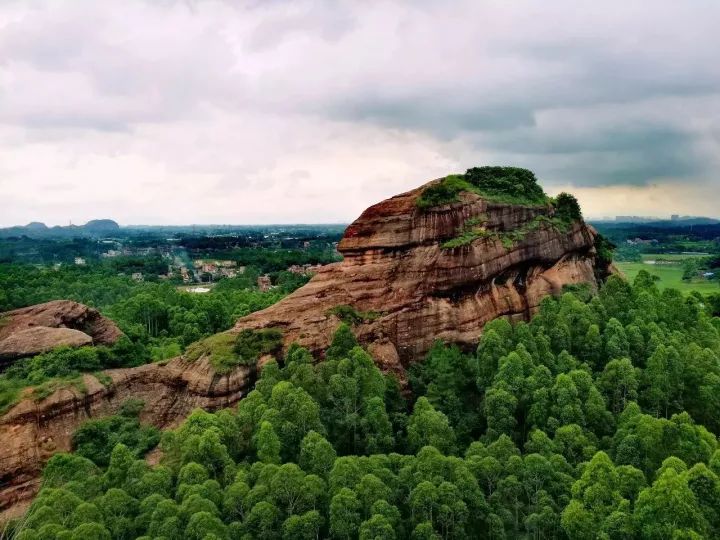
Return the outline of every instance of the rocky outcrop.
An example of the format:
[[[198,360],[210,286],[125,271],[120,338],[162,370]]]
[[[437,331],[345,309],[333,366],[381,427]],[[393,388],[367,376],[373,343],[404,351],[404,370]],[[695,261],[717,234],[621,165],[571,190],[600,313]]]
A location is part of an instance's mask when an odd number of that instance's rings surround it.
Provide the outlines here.
[[[345,260],[322,268],[309,283],[275,305],[239,320],[233,330],[271,328],[281,329],[285,346],[295,341],[322,355],[339,323],[338,305],[355,312],[354,332],[383,370],[403,373],[407,364],[421,358],[437,338],[470,346],[476,343],[485,323],[495,318],[528,319],[545,295],[559,293],[565,284],[586,283],[596,287],[595,231],[581,221],[560,229],[544,218],[553,215],[552,206],[523,207],[489,202],[474,194],[462,193],[459,202],[423,211],[416,206],[421,187],[371,206],[347,230],[339,246]],[[0,510],[20,503],[35,493],[42,464],[55,452],[69,449],[72,432],[86,419],[114,413],[128,397],[144,399],[146,405],[141,420],[162,427],[173,427],[196,406],[211,410],[232,405],[244,396],[254,382],[256,367],[240,367],[225,376],[215,373],[206,357],[192,362],[177,358],[164,365],[154,364],[128,369],[107,371],[112,380],[105,386],[89,375],[85,377],[86,393],[68,387],[37,403],[29,396],[0,419],[0,459]],[[472,243],[449,249],[442,244],[460,235],[470,224],[482,222],[483,231]],[[41,306],[11,312],[10,325],[37,311]],[[79,327],[97,342],[106,332],[91,332],[92,324]],[[77,328],[69,324],[53,325]]]
[[[375,314],[353,328],[358,338],[376,353],[378,363],[387,369],[401,372],[408,363],[422,357],[436,339],[470,345],[476,344],[485,323],[500,316],[515,320],[529,318],[545,295],[560,293],[565,284],[587,283],[596,287],[595,231],[581,221],[560,228],[552,222],[553,206],[526,207],[489,202],[472,193],[461,193],[460,202],[426,210],[419,209],[416,202],[424,186],[371,206],[348,228],[338,248],[345,258],[342,262],[323,267],[308,284],[273,306],[238,320],[235,329],[272,327],[282,329],[285,343],[297,342],[319,354],[326,348],[339,321],[332,311],[338,306],[351,306],[355,311]],[[483,232],[473,242],[452,249],[442,245],[467,230],[468,224],[482,223]]]
[[[227,375],[217,375],[206,358],[191,363],[177,357],[166,364],[148,364],[136,368],[109,370],[105,372],[111,379],[102,384],[95,377],[88,374],[83,377],[82,391],[75,386],[68,386],[58,390],[44,400],[35,401],[30,394],[0,419],[0,487],[0,512],[8,516],[23,508],[23,502],[34,496],[38,489],[43,465],[54,453],[71,450],[71,435],[86,419],[116,414],[123,402],[129,398],[141,399],[146,403],[140,417],[141,421],[162,428],[172,428],[196,408],[214,410],[232,405],[243,397],[254,380],[254,368],[242,367]]]
[[[108,345],[115,343],[123,334],[113,321],[101,315],[96,309],[68,300],[58,300],[0,313],[0,366],[16,359],[35,355],[59,346]]]

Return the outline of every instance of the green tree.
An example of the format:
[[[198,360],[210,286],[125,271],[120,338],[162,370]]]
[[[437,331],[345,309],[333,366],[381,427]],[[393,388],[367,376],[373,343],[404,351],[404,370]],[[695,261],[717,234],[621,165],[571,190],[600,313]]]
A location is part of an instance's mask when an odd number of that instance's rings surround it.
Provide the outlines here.
[[[255,538],[266,540],[274,539],[280,537],[281,521],[281,513],[272,503],[265,501],[261,501],[253,506],[244,523],[249,533]]]
[[[573,195],[563,192],[556,196],[555,201],[555,216],[565,221],[570,222],[583,219],[579,203]]]
[[[211,534],[214,538],[223,539],[228,538],[228,533],[227,528],[218,517],[208,512],[198,512],[191,516],[185,531],[185,538],[192,540],[202,540]]]
[[[350,538],[355,535],[361,522],[360,513],[360,503],[355,492],[347,488],[342,488],[332,499],[330,505],[330,532],[333,538]]]
[[[362,523],[360,527],[359,536],[360,540],[394,540],[396,537],[395,533],[391,524],[383,515],[376,514]]]
[[[307,472],[316,474],[323,478],[327,478],[330,471],[334,465],[337,454],[332,445],[321,435],[311,429],[303,439],[301,443],[299,462],[300,466]]]
[[[259,430],[254,437],[254,442],[258,457],[263,463],[280,463],[280,457],[281,443],[271,423],[265,420],[260,426]]]
[[[702,513],[695,495],[688,485],[686,473],[679,473],[671,468],[667,468],[651,486],[641,491],[635,506],[634,520],[642,536],[649,539],[657,539],[673,537],[676,531],[689,530],[703,538],[708,525]]]
[[[423,397],[416,401],[408,426],[408,443],[415,452],[424,446],[432,446],[445,453],[452,453],[455,449],[455,435],[446,416],[440,412],[436,411],[427,399]]]
[[[324,520],[317,510],[312,510],[300,515],[292,515],[283,523],[282,532],[282,538],[285,540],[315,540],[319,537],[321,528]]]
[[[347,357],[351,350],[358,345],[357,340],[352,332],[351,327],[344,323],[341,323],[335,331],[331,345],[326,354],[326,359],[339,359]]]
[[[608,401],[611,409],[616,415],[626,408],[627,402],[636,400],[638,396],[638,387],[639,385],[636,371],[628,357],[619,359],[614,359],[607,363],[599,377],[597,383],[598,387]]]

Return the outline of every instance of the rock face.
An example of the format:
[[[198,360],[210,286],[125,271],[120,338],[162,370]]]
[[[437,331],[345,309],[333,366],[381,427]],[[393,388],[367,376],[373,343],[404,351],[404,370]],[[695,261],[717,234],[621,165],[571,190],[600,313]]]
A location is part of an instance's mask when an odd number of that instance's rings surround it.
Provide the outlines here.
[[[559,293],[565,284],[587,283],[596,287],[595,231],[580,220],[562,231],[541,216],[552,217],[552,206],[523,207],[489,202],[474,194],[462,193],[459,202],[426,210],[420,210],[415,202],[424,187],[398,195],[368,208],[347,230],[338,248],[345,258],[342,262],[326,266],[305,286],[271,307],[243,318],[237,322],[236,329],[273,327],[283,330],[285,345],[295,341],[318,353],[326,348],[339,321],[332,309],[347,304],[359,312],[374,312],[376,317],[355,326],[354,331],[384,368],[401,372],[408,363],[422,357],[436,339],[470,345],[475,344],[485,323],[500,316],[515,320],[529,318],[545,295]],[[459,236],[470,222],[484,224],[484,236],[457,248],[442,247],[444,243]],[[507,233],[512,231],[525,231],[512,241]]]
[[[462,193],[460,202],[424,211],[415,205],[422,188],[391,198],[367,209],[347,230],[339,246],[345,260],[322,268],[310,282],[275,305],[239,320],[233,330],[271,328],[281,329],[285,346],[295,341],[319,354],[327,347],[340,321],[332,308],[351,306],[365,320],[352,329],[384,370],[402,373],[409,362],[419,360],[437,338],[468,345],[476,344],[484,323],[496,318],[528,319],[545,295],[559,293],[565,284],[587,283],[596,287],[595,231],[578,221],[563,232],[537,217],[552,215],[552,207],[525,207],[490,203],[474,194]],[[107,372],[113,381],[104,386],[91,376],[85,376],[86,394],[71,388],[60,390],[39,403],[28,396],[0,419],[0,492],[0,510],[18,508],[38,490],[41,467],[53,453],[70,449],[71,434],[85,419],[114,413],[127,398],[141,398],[146,404],[140,420],[162,428],[176,425],[194,408],[217,409],[235,404],[249,391],[255,379],[256,367],[239,367],[228,375],[215,374],[206,357],[191,363],[179,357],[163,365],[155,364]],[[80,328],[56,313],[74,312],[51,303],[8,313],[10,322],[0,331],[2,340],[11,324],[15,332],[34,326],[77,328],[93,338],[95,344],[116,334],[114,330],[81,305]],[[485,234],[467,245],[448,250],[442,243],[459,235],[469,223],[484,222]],[[525,231],[509,243],[507,231]],[[21,326],[23,320],[36,322]]]
[[[36,355],[61,345],[78,346],[94,344],[99,345],[111,345],[123,334],[113,321],[103,316],[96,310],[82,304],[66,300],[57,300],[11,311],[0,314],[0,366],[16,359]]]
[[[71,450],[71,435],[85,420],[117,413],[123,402],[129,398],[140,398],[146,403],[140,421],[162,428],[173,427],[197,407],[213,410],[233,405],[243,397],[254,380],[254,368],[242,367],[227,375],[216,375],[206,358],[190,363],[178,357],[165,364],[148,364],[136,368],[109,370],[105,372],[112,380],[105,385],[89,374],[83,377],[85,392],[70,386],[57,391],[42,401],[36,401],[30,396],[20,402],[0,419],[0,493],[0,517],[11,517],[24,510],[25,502],[32,498],[39,488],[41,471],[45,463],[54,453]]]

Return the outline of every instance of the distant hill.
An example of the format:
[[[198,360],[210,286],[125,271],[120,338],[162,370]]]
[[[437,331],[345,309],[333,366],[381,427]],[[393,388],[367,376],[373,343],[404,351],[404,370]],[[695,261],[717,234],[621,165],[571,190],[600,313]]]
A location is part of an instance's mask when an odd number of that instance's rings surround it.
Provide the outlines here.
[[[113,220],[109,219],[95,219],[97,220],[92,220],[86,223],[83,228],[88,231],[101,231],[103,232],[120,230],[119,224]]]
[[[32,222],[25,226],[26,229],[33,230],[40,230],[44,231],[48,230],[48,228],[44,223],[40,222]]]
[[[88,236],[103,235],[121,230],[119,224],[113,220],[109,219],[96,219],[79,226],[75,225],[49,227],[45,224],[41,222],[32,222],[23,226],[16,226],[5,228],[0,228],[0,237],[25,236],[36,238],[41,237],[57,237]]]

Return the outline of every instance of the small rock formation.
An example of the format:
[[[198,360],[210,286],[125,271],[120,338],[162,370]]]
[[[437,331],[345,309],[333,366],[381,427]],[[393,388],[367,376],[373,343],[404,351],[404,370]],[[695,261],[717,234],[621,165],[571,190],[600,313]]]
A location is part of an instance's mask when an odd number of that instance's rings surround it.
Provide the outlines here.
[[[333,313],[340,306],[349,306],[360,315],[373,314],[354,326],[354,331],[384,369],[401,372],[407,364],[421,358],[436,338],[467,345],[475,344],[485,323],[500,316],[515,320],[528,319],[546,295],[560,293],[564,285],[582,283],[596,287],[595,230],[579,220],[563,231],[538,216],[552,217],[553,206],[521,206],[490,202],[473,193],[462,193],[459,202],[423,210],[415,202],[427,185],[373,205],[348,227],[338,247],[345,260],[323,267],[309,283],[271,307],[238,320],[235,329],[275,327],[283,331],[285,346],[295,341],[319,354],[326,349],[339,320]],[[467,224],[483,221],[485,233],[466,245],[449,249],[444,243],[460,235]],[[504,233],[522,230],[521,238],[510,241]]]
[[[0,522],[5,518],[13,517],[25,509],[25,502],[33,497],[39,489],[41,472],[46,461],[56,452],[71,451],[71,435],[85,420],[116,414],[125,400],[132,398],[143,399],[145,406],[140,417],[141,422],[164,428],[176,427],[195,408],[214,410],[231,406],[245,395],[255,379],[255,368],[243,366],[226,375],[217,375],[206,357],[192,363],[177,357],[166,364],[148,364],[134,368],[108,370],[104,372],[112,379],[105,386],[89,373],[83,376],[84,393],[72,386],[64,387],[41,401],[35,401],[30,394],[0,419],[0,499]]]
[[[552,206],[525,207],[489,202],[472,193],[461,193],[459,202],[421,211],[415,202],[425,186],[371,206],[349,227],[338,247],[345,260],[322,268],[310,282],[275,305],[239,320],[231,334],[246,329],[275,328],[282,330],[285,347],[295,341],[317,353],[325,351],[339,322],[339,307],[351,312],[357,324],[352,329],[382,369],[403,374],[408,363],[420,359],[437,338],[468,345],[476,344],[484,324],[495,318],[528,319],[545,295],[560,293],[564,284],[588,283],[595,288],[597,267],[594,230],[579,220],[562,231],[537,216],[552,216]],[[73,431],[86,419],[115,413],[127,398],[141,398],[146,404],[140,420],[165,429],[176,425],[196,406],[211,410],[230,406],[240,400],[253,385],[257,367],[240,366],[225,376],[215,372],[205,356],[193,362],[178,357],[163,365],[157,364],[107,371],[112,381],[105,387],[90,375],[85,375],[86,394],[68,387],[37,403],[29,396],[0,418],[0,493],[0,511],[18,508],[38,491],[41,468],[53,453],[69,449]],[[80,329],[99,343],[116,335],[117,329],[88,308],[70,302],[45,304],[8,313],[10,322],[0,331],[0,339],[32,326],[61,327]],[[462,233],[469,221],[483,221],[486,234],[461,247],[447,248],[442,245]],[[524,231],[511,242],[503,234]],[[62,315],[77,310],[84,314],[67,318]]]
[[[62,345],[77,347],[85,345],[111,345],[119,339],[122,333],[113,321],[101,315],[96,309],[68,300],[58,300],[18,309],[0,314],[0,366],[14,360],[42,353]]]

